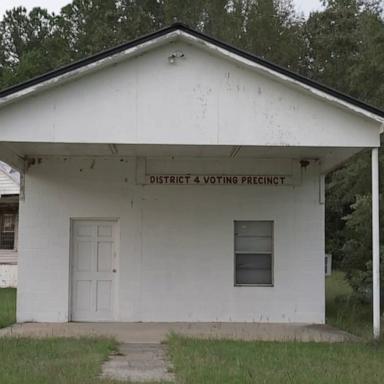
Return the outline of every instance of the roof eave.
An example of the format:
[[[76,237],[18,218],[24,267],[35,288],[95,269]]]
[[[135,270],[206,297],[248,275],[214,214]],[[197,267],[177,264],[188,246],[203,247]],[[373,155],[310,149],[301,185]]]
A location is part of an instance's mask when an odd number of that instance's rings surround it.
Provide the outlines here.
[[[151,48],[181,36],[195,44],[202,44],[209,49],[213,50],[234,61],[240,62],[244,65],[254,68],[289,84],[302,89],[316,96],[373,120],[384,123],[384,111],[309,79],[235,47],[194,30],[180,23],[176,23],[171,26],[132,41],[63,67],[4,90],[0,92],[0,108],[12,102],[64,82],[113,64],[142,53]]]
[[[0,108],[20,99],[42,91],[69,81],[111,65],[116,64],[131,57],[139,55],[150,49],[167,41],[171,41],[181,34],[178,30],[168,32],[168,33],[127,48],[113,54],[104,55],[95,61],[90,61],[87,65],[82,62],[74,63],[69,70],[67,66],[30,80],[28,86],[22,86],[26,83],[7,89],[0,93]]]

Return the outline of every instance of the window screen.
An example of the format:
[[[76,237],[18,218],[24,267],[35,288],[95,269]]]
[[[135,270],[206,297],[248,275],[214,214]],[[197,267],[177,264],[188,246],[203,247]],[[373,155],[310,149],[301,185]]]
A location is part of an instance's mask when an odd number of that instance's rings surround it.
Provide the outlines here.
[[[273,225],[273,221],[235,221],[235,285],[272,285],[272,273]]]
[[[16,214],[10,213],[0,213],[0,249],[7,250],[13,250],[15,247],[15,232]]]

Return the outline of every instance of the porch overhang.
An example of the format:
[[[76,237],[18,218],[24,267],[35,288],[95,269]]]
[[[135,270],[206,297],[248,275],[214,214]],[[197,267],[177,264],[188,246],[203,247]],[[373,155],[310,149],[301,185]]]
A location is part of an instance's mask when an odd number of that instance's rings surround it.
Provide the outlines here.
[[[326,174],[341,165],[355,154],[368,149],[363,147],[321,147],[299,146],[272,146],[192,145],[135,144],[61,143],[55,143],[39,142],[35,143],[19,142],[2,142],[0,150],[0,160],[9,164],[21,172],[24,172],[24,168],[31,159],[42,157],[83,157],[96,158],[100,157],[131,158],[193,159],[203,159],[207,160],[220,159],[233,160],[237,159],[292,160],[299,162],[303,160],[315,161],[319,163],[322,174]]]

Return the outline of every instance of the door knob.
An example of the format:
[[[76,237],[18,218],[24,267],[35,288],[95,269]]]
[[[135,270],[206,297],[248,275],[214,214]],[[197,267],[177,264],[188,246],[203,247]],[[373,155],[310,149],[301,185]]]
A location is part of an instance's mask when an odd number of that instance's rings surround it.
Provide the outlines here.
[[[118,271],[115,269],[113,269],[112,272],[115,273]]]

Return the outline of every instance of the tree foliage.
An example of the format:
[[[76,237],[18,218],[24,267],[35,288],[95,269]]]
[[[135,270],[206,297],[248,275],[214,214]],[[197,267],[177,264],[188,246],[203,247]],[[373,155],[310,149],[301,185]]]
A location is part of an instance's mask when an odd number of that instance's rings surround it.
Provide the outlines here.
[[[310,14],[307,20],[296,13],[291,0],[73,0],[57,15],[48,13],[44,8],[34,8],[28,13],[24,7],[17,7],[7,11],[0,23],[0,88],[4,88],[105,49],[166,26],[175,21],[183,22],[194,28],[237,46],[379,107],[384,108],[384,24],[381,0],[324,0],[324,9]],[[326,249],[334,254],[337,265],[346,270],[353,281],[367,282],[370,278],[370,163],[369,152],[357,156],[342,168],[327,177],[326,232]],[[384,166],[384,155],[380,154],[380,162]]]
[[[21,6],[8,11],[0,23],[0,87],[3,88],[72,61],[77,60],[169,25],[177,20],[192,27],[290,68],[298,70],[304,53],[304,40],[302,34],[302,21],[295,13],[291,0],[162,0],[74,0],[63,8],[59,15],[49,14],[45,9],[35,8],[29,13]]]

